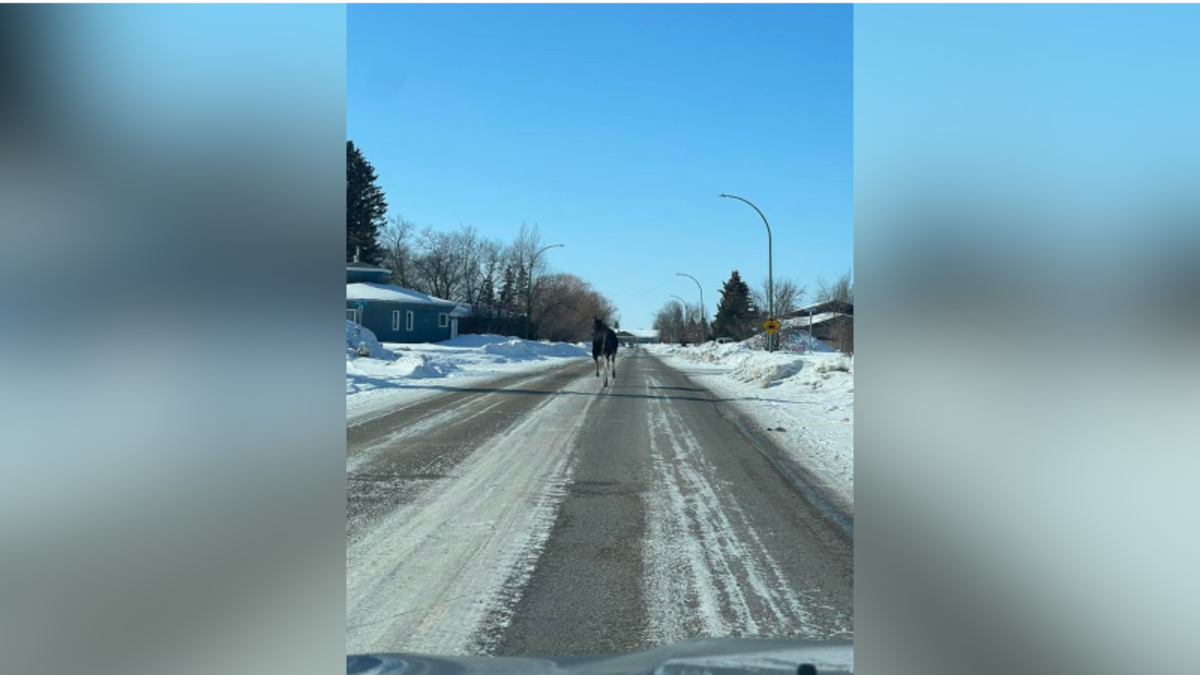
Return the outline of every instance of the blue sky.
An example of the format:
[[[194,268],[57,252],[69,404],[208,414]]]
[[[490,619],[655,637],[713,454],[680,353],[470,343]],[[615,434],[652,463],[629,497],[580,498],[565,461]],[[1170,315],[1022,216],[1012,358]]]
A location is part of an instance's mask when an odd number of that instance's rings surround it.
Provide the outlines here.
[[[351,5],[348,10],[347,132],[377,169],[393,215],[444,230],[468,223],[487,235],[510,240],[523,222],[539,225],[544,241],[567,246],[547,253],[553,268],[582,276],[616,303],[625,327],[648,326],[653,312],[674,294],[694,301],[697,287],[674,273],[687,272],[701,279],[710,316],[715,310],[721,284],[735,268],[753,285],[767,273],[766,231],[749,206],[716,196],[725,191],[753,200],[773,223],[776,277],[793,277],[811,288],[818,275],[830,279],[853,267],[853,27],[851,6],[749,6]]]

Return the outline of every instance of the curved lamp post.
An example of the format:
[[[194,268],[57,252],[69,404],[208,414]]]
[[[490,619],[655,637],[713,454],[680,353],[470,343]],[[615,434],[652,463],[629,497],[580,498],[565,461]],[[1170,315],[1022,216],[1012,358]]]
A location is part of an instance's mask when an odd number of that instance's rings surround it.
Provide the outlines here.
[[[673,294],[669,296],[677,300],[681,303],[683,307],[685,312],[687,303],[684,299],[679,296]],[[672,335],[672,343],[678,342],[678,335]]]
[[[739,196],[722,193],[718,197],[735,199],[744,202],[753,208],[762,219],[767,229],[768,235],[768,255],[769,265],[768,288],[768,299],[769,307],[768,311],[770,318],[774,318],[775,310],[774,306],[773,281],[773,246],[771,229],[765,216],[759,208],[748,200]],[[768,334],[767,339],[768,351],[774,351],[774,335]]]
[[[701,344],[706,343],[706,334],[705,325],[706,321],[702,287],[699,281],[694,277],[685,273],[677,273],[677,276],[683,276],[692,279],[696,284],[700,293],[701,325]]]

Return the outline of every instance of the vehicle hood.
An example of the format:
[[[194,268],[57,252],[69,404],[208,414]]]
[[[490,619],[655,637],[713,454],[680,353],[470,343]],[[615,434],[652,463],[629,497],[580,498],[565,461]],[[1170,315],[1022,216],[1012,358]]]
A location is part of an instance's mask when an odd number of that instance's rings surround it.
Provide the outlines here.
[[[851,641],[815,641],[723,638],[694,640],[647,651],[613,655],[530,657],[453,657],[394,654],[351,655],[347,657],[347,675],[550,675],[733,675],[741,673],[803,675],[850,675],[853,671],[853,649]]]

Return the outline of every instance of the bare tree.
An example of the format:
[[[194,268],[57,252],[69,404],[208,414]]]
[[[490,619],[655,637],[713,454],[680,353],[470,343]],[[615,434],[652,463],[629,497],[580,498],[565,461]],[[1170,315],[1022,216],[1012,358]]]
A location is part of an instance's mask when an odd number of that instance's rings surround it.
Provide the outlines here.
[[[413,288],[416,281],[414,277],[415,271],[414,233],[417,226],[400,216],[389,218],[381,238],[382,266],[392,271],[391,282],[406,288]]]
[[[547,275],[541,278],[535,298],[533,317],[538,337],[549,340],[578,342],[590,339],[593,319],[599,318],[614,326],[619,318],[612,303],[587,283],[575,275],[559,273]]]
[[[440,298],[449,299],[454,295],[461,281],[462,268],[457,259],[454,235],[440,232],[427,227],[421,234],[419,240],[419,253],[415,266],[419,274],[420,281],[424,288],[418,289]]]
[[[832,301],[853,302],[853,289],[852,270],[849,270],[831,284],[827,283],[823,277],[818,279],[815,301],[819,303]]]
[[[590,333],[593,318],[599,317],[615,325],[618,313],[612,303],[581,279],[572,275],[552,274],[546,256],[534,256],[544,248],[537,226],[523,224],[511,245],[481,236],[476,228],[466,225],[448,233],[428,227],[418,231],[415,225],[400,216],[391,218],[384,234],[384,264],[393,271],[393,283],[441,298],[469,304],[472,309],[471,324],[472,330],[510,332],[523,323],[526,312],[535,325],[534,335],[557,340],[585,340]],[[535,304],[529,305],[531,272]]]
[[[547,265],[545,257],[540,257],[534,262],[533,258],[542,247],[539,229],[537,225],[530,227],[527,223],[523,223],[513,243],[510,247],[510,260],[517,272],[518,281],[520,286],[518,298],[522,307],[526,306],[528,302],[528,294],[530,290],[529,280],[545,272]],[[530,269],[531,262],[536,263],[536,269]]]
[[[500,303],[501,286],[503,282],[503,274],[505,250],[505,246],[497,240],[484,239],[480,247],[478,272],[480,281],[478,294],[472,305],[472,311],[477,316],[484,317],[489,320],[496,318]]]
[[[683,340],[684,335],[686,308],[683,304],[675,300],[671,300],[656,312],[652,326],[659,334],[660,340],[665,343],[677,343]]]
[[[798,309],[807,289],[795,281],[787,278],[781,279],[776,278],[774,284],[775,306],[775,316],[784,317]],[[759,288],[754,289],[752,293],[753,303],[763,315],[768,311],[770,306],[767,300],[769,283],[768,279],[764,278]]]
[[[452,295],[445,298],[458,302],[464,302],[474,307],[478,302],[479,296],[483,289],[482,260],[485,239],[479,235],[477,230],[471,226],[462,226],[459,230],[451,235],[451,246],[454,263],[459,269],[459,287],[453,290]]]
[[[689,343],[700,344],[702,334],[701,327],[701,308],[699,304],[686,304],[675,301],[670,301],[655,314],[653,328],[659,331],[660,337],[664,342]],[[708,333],[709,327],[706,323],[704,331]]]

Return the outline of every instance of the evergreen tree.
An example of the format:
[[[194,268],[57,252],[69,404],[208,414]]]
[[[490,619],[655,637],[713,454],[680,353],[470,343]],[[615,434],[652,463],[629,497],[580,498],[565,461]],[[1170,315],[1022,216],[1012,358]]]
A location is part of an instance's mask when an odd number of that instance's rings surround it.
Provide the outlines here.
[[[728,337],[739,341],[752,336],[755,317],[755,311],[751,301],[751,294],[748,285],[742,280],[738,271],[734,270],[729,280],[724,283],[716,317],[712,325],[712,336],[717,337]]]
[[[382,255],[377,239],[384,224],[387,205],[383,191],[378,185],[375,170],[352,141],[347,141],[347,188],[346,209],[347,261],[352,260],[357,246],[360,250],[360,261],[378,265]]]
[[[498,304],[501,309],[507,312],[511,312],[515,310],[517,291],[515,271],[510,263],[505,265]]]

